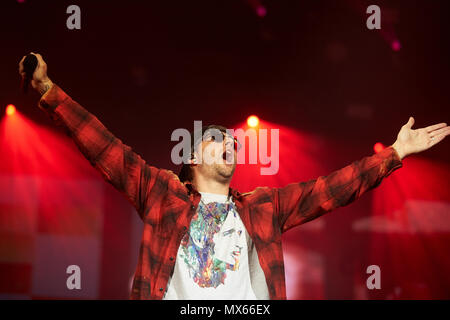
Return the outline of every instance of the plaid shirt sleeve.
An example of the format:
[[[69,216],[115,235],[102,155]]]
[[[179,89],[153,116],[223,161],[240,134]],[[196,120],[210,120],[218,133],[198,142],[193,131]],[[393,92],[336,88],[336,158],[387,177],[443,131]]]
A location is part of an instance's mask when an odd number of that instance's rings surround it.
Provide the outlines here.
[[[125,195],[137,210],[143,219],[147,198],[160,175],[161,170],[146,164],[144,160],[128,146],[124,144],[109,131],[105,127],[97,118],[72,99],[60,88],[56,84],[42,97],[39,103],[39,107],[48,113],[50,117],[63,127],[76,144],[79,149],[92,165],[100,172],[107,182],[111,183],[115,188]]]
[[[393,147],[388,147],[379,153],[366,157],[328,175],[310,181],[290,184],[285,187],[273,189],[275,200],[275,210],[282,233],[296,226],[312,220],[336,208],[347,205],[359,198],[363,194],[379,185],[383,179],[402,166],[402,162],[397,153]]]

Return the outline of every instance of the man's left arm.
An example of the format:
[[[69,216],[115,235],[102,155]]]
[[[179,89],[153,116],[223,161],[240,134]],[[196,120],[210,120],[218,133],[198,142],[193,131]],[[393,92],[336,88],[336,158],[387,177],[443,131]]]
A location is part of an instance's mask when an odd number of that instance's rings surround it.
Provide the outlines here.
[[[411,116],[408,122],[401,129],[394,144],[379,153],[366,157],[330,174],[310,181],[290,184],[282,188],[273,188],[273,194],[275,211],[281,231],[285,232],[291,228],[314,219],[334,209],[350,204],[366,192],[378,186],[384,178],[388,176],[395,170],[402,167],[402,159],[411,154],[420,152],[430,148],[444,139],[450,132],[450,128],[446,123],[442,123],[418,129],[412,129],[415,120]]]

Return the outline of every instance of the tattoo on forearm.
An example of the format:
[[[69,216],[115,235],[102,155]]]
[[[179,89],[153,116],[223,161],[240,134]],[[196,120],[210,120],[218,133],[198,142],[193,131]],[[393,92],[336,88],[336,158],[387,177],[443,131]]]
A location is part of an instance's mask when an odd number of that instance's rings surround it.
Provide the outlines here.
[[[43,84],[39,89],[40,94],[43,95],[52,87],[52,83],[46,82],[48,83]]]

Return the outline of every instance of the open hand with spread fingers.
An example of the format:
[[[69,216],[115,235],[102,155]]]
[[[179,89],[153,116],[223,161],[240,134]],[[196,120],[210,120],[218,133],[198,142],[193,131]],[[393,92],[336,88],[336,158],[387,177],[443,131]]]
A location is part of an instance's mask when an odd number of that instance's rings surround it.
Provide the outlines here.
[[[448,135],[450,134],[450,127],[445,123],[441,123],[418,129],[412,129],[414,122],[414,118],[410,117],[408,122],[404,125],[402,127],[398,134],[397,139],[393,145],[392,145],[402,159],[411,154],[420,152],[428,149],[440,142]]]

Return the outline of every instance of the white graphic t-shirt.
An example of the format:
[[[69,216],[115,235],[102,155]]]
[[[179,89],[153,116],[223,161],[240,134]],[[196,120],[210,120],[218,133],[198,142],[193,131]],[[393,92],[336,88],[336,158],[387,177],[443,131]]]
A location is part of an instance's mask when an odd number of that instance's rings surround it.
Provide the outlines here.
[[[164,299],[257,299],[251,286],[248,257],[248,249],[250,240],[233,202],[225,195],[206,193],[201,192],[202,197],[196,213],[193,217],[188,231],[182,240],[177,255],[174,272],[169,282],[168,289]]]

